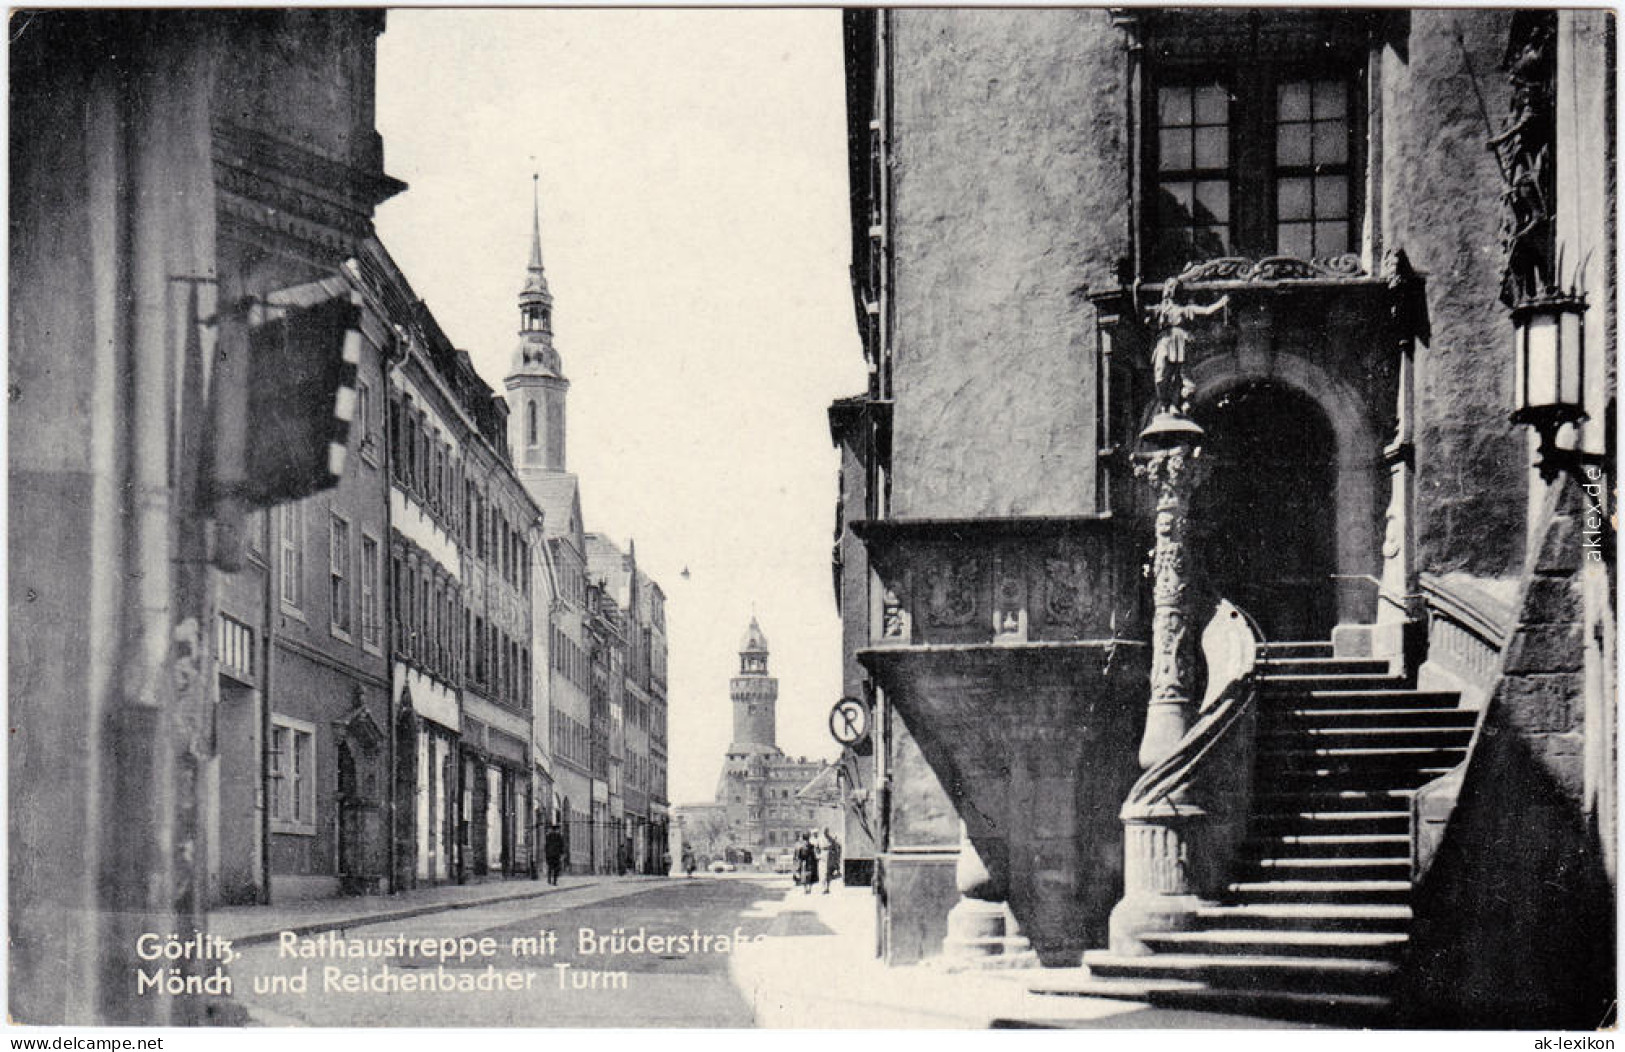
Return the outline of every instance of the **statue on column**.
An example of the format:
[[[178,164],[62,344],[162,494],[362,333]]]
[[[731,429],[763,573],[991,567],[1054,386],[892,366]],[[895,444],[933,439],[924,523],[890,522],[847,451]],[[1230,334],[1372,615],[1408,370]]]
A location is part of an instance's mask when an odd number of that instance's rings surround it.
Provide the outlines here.
[[[1227,309],[1229,300],[1227,295],[1206,306],[1178,302],[1182,289],[1181,281],[1177,277],[1168,279],[1160,303],[1152,309],[1151,316],[1157,327],[1157,336],[1152,358],[1153,380],[1158,412],[1188,415],[1194,386],[1183,372],[1191,337],[1185,326],[1198,318],[1211,316]]]

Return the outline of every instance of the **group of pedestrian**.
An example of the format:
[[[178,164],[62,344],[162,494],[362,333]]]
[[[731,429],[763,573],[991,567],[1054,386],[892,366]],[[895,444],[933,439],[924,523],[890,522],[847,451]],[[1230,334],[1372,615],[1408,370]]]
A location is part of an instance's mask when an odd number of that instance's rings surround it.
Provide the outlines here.
[[[824,894],[829,893],[831,883],[836,877],[841,865],[841,851],[839,841],[825,828],[821,833],[815,830],[803,833],[794,853],[794,882],[804,888],[804,893],[810,895],[814,886],[820,883],[821,873]]]

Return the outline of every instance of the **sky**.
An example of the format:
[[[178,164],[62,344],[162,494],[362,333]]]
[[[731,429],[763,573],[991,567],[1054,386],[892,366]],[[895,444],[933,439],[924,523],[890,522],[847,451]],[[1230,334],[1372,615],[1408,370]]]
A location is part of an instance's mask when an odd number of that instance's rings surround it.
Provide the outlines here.
[[[792,755],[834,756],[825,720],[840,691],[840,630],[829,571],[838,460],[827,431],[827,404],[866,387],[850,299],[842,53],[839,11],[395,10],[379,43],[377,113],[387,171],[410,187],[377,211],[379,236],[447,334],[499,393],[517,340],[517,301],[531,242],[533,173],[538,179],[544,263],[553,297],[555,339],[569,380],[567,467],[580,476],[585,527],[635,551],[668,596],[670,799],[678,803],[711,800],[732,727],[727,681],[737,672],[739,643],[754,611],[771,643],[771,669],[780,679],[779,745]]]

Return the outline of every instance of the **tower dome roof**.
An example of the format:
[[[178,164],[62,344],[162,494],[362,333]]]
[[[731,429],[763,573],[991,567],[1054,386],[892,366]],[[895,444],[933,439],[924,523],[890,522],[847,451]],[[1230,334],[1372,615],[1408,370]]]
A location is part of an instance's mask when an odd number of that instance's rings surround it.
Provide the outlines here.
[[[768,653],[769,647],[768,641],[755,616],[753,615],[748,628],[742,640],[740,647],[740,653]]]

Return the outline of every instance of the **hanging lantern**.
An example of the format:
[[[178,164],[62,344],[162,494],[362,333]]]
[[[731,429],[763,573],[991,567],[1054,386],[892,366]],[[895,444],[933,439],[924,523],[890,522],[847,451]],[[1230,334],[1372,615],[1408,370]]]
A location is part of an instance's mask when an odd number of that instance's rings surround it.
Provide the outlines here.
[[[1562,425],[1576,423],[1586,417],[1584,402],[1584,319],[1587,306],[1584,296],[1554,290],[1519,302],[1511,309],[1514,328],[1514,404],[1511,418],[1514,423],[1534,426],[1547,446]]]

